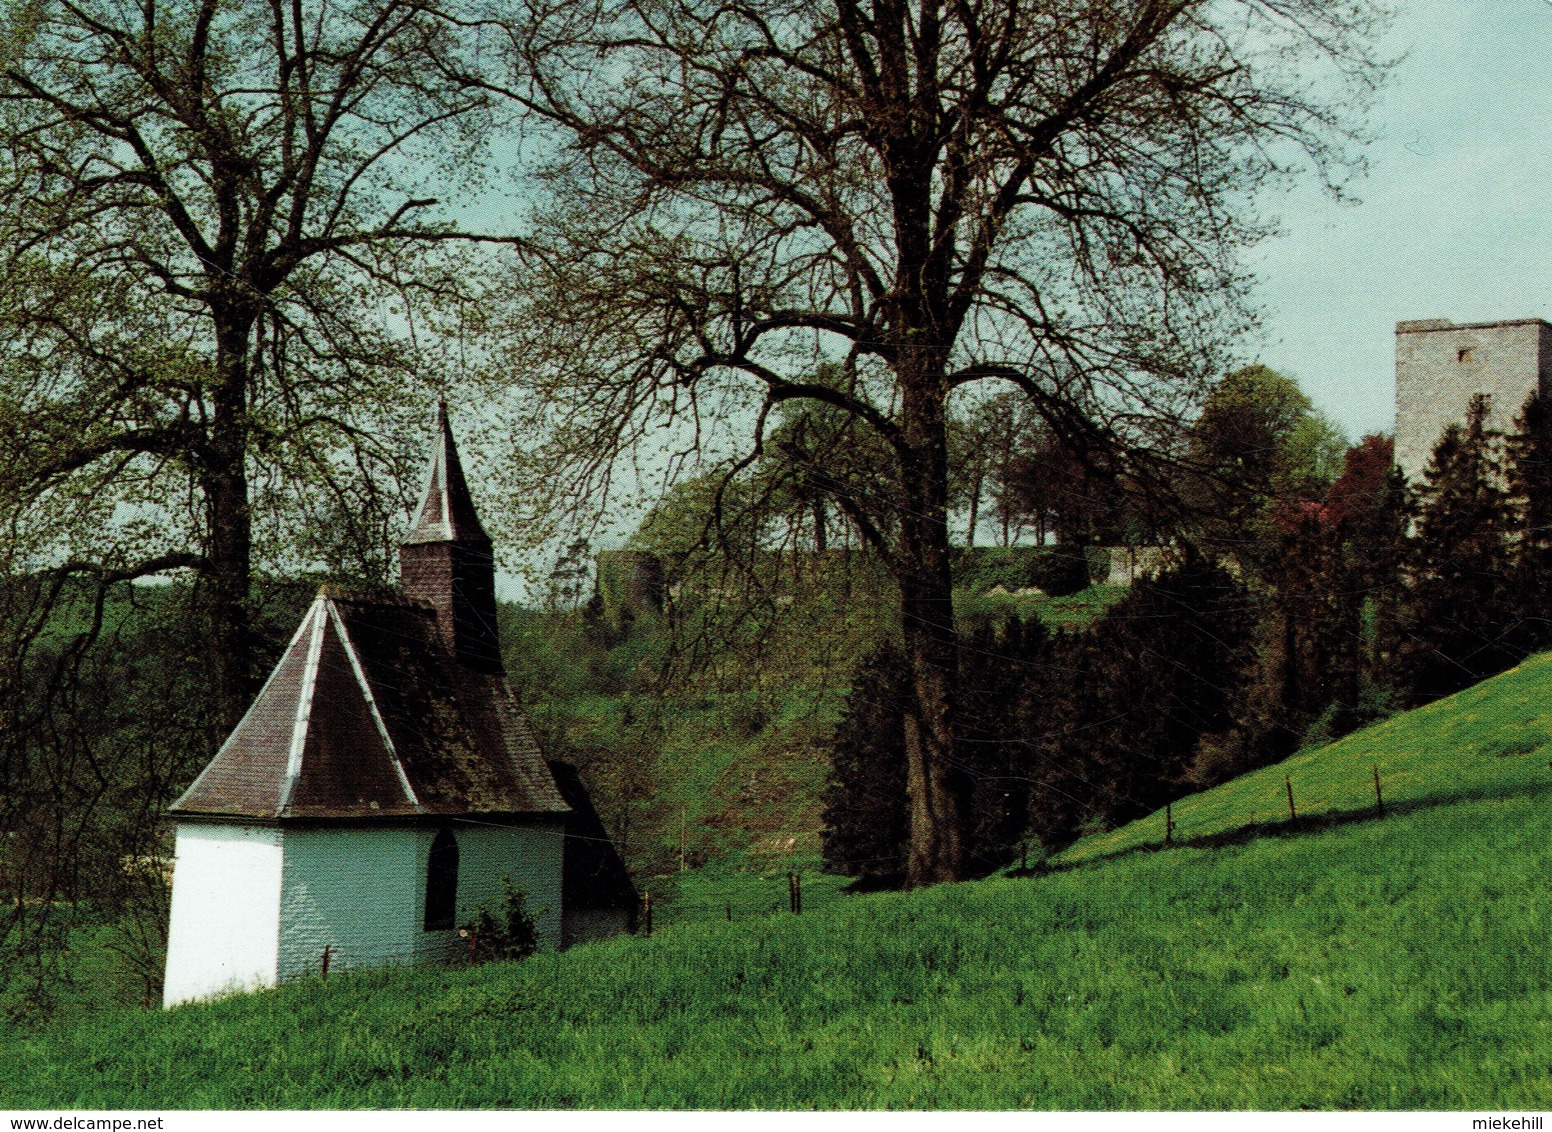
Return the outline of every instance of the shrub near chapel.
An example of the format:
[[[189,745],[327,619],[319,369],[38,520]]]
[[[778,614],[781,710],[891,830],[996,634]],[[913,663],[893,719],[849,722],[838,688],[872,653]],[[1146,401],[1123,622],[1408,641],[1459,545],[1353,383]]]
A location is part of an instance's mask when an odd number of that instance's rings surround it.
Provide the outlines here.
[[[533,954],[540,945],[539,930],[534,916],[527,907],[527,891],[515,885],[509,875],[501,878],[502,894],[501,900],[481,902],[473,916],[460,929],[460,936],[468,940],[470,960],[477,962],[495,960],[518,960]]]

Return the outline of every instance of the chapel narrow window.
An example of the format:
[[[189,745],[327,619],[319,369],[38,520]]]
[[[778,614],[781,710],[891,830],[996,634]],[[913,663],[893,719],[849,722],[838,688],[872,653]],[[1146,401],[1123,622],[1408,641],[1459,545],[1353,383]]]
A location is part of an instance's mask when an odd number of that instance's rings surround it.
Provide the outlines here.
[[[1459,363],[1471,363],[1473,360],[1473,350],[1468,347],[1458,349],[1457,354],[1457,359]]]
[[[428,856],[425,900],[424,931],[452,929],[456,913],[459,852],[457,841],[449,829],[441,829],[433,840]]]

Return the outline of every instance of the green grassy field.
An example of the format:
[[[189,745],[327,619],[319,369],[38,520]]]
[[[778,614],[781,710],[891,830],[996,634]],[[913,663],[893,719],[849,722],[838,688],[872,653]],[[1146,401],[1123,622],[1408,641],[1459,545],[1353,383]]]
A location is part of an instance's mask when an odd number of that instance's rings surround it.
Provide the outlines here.
[[[1181,847],[1152,849],[1163,833],[1156,817],[1074,847],[1050,872],[900,894],[845,897],[818,883],[803,915],[762,911],[763,892],[781,878],[724,866],[682,876],[676,911],[650,939],[625,939],[478,969],[394,970],[294,983],[276,991],[173,1011],[104,1013],[89,1025],[0,1039],[0,1107],[200,1107],[1177,1108],[1547,1108],[1552,1097],[1552,821],[1552,656],[1542,656],[1480,687],[1177,805]],[[1287,824],[1284,773],[1291,777],[1304,819]],[[1386,817],[1372,814],[1373,766],[1386,786]],[[741,893],[750,899],[730,924],[724,906]]]
[[[1014,593],[980,592],[958,589],[954,591],[954,606],[957,615],[966,618],[981,616],[997,618],[1013,615],[1026,619],[1037,614],[1045,624],[1052,627],[1081,627],[1089,625],[1128,594],[1129,586],[1098,584],[1066,597]]]

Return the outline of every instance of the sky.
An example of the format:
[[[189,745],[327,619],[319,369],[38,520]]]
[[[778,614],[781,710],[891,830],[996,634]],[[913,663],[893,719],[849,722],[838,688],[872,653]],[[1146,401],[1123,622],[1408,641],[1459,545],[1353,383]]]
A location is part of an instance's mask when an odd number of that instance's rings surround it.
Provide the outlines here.
[[[1349,187],[1357,203],[1335,203],[1308,184],[1262,204],[1280,218],[1283,233],[1262,245],[1254,260],[1264,329],[1251,357],[1292,377],[1351,438],[1393,428],[1395,322],[1436,317],[1464,323],[1533,317],[1552,318],[1552,0],[1399,0],[1401,7],[1381,53],[1406,56],[1391,72],[1367,120],[1375,139],[1364,151],[1369,171]]]

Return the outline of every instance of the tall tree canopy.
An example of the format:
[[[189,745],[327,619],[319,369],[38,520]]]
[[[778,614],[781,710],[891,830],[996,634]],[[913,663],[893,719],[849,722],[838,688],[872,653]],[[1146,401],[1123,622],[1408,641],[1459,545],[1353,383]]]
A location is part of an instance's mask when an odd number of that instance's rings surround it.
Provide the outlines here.
[[[403,480],[422,449],[429,369],[438,365],[429,318],[476,319],[479,277],[459,254],[491,234],[459,228],[436,202],[475,188],[508,104],[462,80],[485,64],[468,4],[393,0],[251,0],[5,0],[0,5],[0,677],[0,869],[16,896],[0,918],[0,1011],[12,978],[55,983],[69,965],[61,956],[82,918],[123,906],[123,860],[154,858],[161,812],[248,702],[263,640],[278,631],[265,606],[286,596],[254,581],[264,572],[384,573],[399,522]],[[188,583],[153,590],[124,583],[169,570]],[[154,910],[134,920],[144,945],[163,921]],[[152,896],[165,888],[155,867],[135,874]]]
[[[1552,402],[1535,391],[1523,405],[1507,443],[1507,484],[1514,511],[1514,540],[1517,544],[1517,568],[1513,586],[1526,613],[1525,644],[1529,650],[1542,649],[1552,644],[1552,541]]]
[[[1332,175],[1344,166],[1342,119],[1378,73],[1368,49],[1377,7],[1362,0],[1098,0],[1092,3],[914,0],[522,0],[510,29],[517,76],[506,90],[546,124],[558,154],[549,171],[555,193],[535,235],[544,250],[523,358],[535,413],[523,438],[550,436],[582,473],[596,473],[671,416],[713,436],[712,420],[751,422],[757,446],[772,407],[800,398],[834,405],[877,434],[887,455],[889,492],[837,502],[897,577],[914,706],[906,720],[912,839],[908,875],[917,885],[964,875],[967,778],[955,768],[959,686],[951,609],[947,419],[950,394],[994,379],[1011,383],[1071,449],[1139,467],[1170,447],[1173,424],[1195,407],[1227,337],[1246,323],[1240,252],[1268,230],[1249,203],[1255,190],[1306,163]],[[843,363],[846,381],[832,385],[804,380],[819,358]],[[554,451],[538,457],[546,482],[576,489],[589,476],[557,477]]]
[[[1513,509],[1505,484],[1502,434],[1487,426],[1491,399],[1481,393],[1473,397],[1465,424],[1449,423],[1435,446],[1418,491],[1419,503],[1409,571],[1411,584],[1402,608],[1397,664],[1418,703],[1454,693],[1522,659],[1522,613],[1515,591]]]
[[[1190,432],[1190,446],[1203,473],[1193,481],[1200,494],[1199,505],[1218,520],[1209,524],[1209,536],[1238,550],[1253,563],[1267,556],[1267,548],[1253,543],[1266,541],[1265,519],[1280,507],[1321,500],[1341,470],[1345,441],[1293,380],[1263,365],[1250,365],[1228,374],[1214,387]]]
[[[215,0],[22,0],[0,19],[0,500],[14,535],[12,571],[54,565],[134,577],[176,566],[196,570],[208,618],[211,666],[228,723],[250,694],[253,564],[292,555],[372,557],[399,502],[380,493],[403,468],[405,414],[388,411],[415,365],[431,362],[405,334],[428,301],[475,298],[469,273],[442,250],[492,238],[451,223],[436,201],[474,186],[506,103],[464,79],[486,65],[467,4],[396,0],[219,3]],[[328,545],[296,546],[297,527],[331,532]]]

